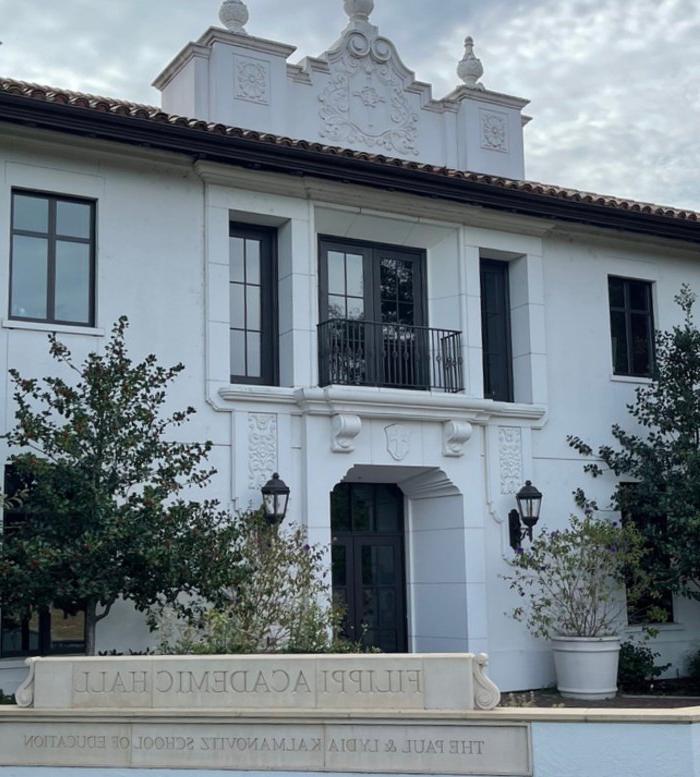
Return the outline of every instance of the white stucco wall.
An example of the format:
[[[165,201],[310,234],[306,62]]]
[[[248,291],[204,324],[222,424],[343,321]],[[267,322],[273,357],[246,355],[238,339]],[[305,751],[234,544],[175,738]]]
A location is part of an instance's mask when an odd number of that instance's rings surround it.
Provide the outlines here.
[[[606,277],[612,273],[654,281],[657,325],[665,329],[679,317],[671,299],[685,280],[700,289],[697,249],[577,229],[345,185],[217,167],[123,147],[84,142],[79,150],[63,138],[0,127],[0,235],[9,235],[10,191],[15,186],[98,199],[97,329],[61,334],[78,356],[105,345],[105,331],[123,313],[131,320],[129,344],[135,359],[153,350],[164,363],[184,362],[187,369],[170,394],[170,407],[195,406],[198,416],[180,433],[193,440],[213,439],[212,462],[220,471],[209,493],[231,508],[259,503],[259,486],[277,469],[292,489],[289,520],[306,524],[312,542],[330,542],[329,493],[344,477],[399,483],[407,497],[407,564],[410,640],[414,650],[475,650],[491,654],[491,674],[504,691],[541,686],[553,682],[550,651],[503,614],[515,604],[501,578],[509,555],[506,520],[521,482],[530,477],[545,495],[542,523],[561,527],[573,508],[572,491],[582,485],[604,505],[612,489],[611,480],[590,481],[564,439],[571,432],[597,443],[608,440],[611,423],[625,418],[625,404],[632,399],[636,383],[612,378]],[[426,249],[430,324],[462,330],[466,394],[453,395],[361,389],[318,390],[316,327],[318,320],[317,236],[321,233]],[[228,223],[231,218],[279,228],[280,388],[230,387],[228,383]],[[510,260],[516,403],[508,406],[483,400],[479,274],[479,255]],[[6,322],[10,241],[0,239],[0,366],[38,377],[56,369],[47,356],[46,327]],[[700,646],[700,607],[678,601],[675,624],[663,628],[653,646],[679,670],[689,649]],[[124,606],[117,609],[99,631],[99,649],[143,647],[149,639],[141,619]],[[333,452],[335,416],[360,417],[361,427],[345,452]],[[410,439],[406,456],[398,462],[388,452],[384,428],[399,423]],[[10,692],[23,673],[15,661],[0,664],[0,687]],[[0,398],[0,432],[13,422],[7,377]],[[450,447],[446,438],[455,423],[470,433]]]

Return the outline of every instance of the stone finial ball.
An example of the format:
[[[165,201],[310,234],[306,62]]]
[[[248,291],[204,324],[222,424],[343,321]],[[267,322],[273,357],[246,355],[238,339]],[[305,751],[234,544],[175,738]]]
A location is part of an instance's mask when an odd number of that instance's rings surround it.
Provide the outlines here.
[[[242,0],[224,0],[220,9],[219,18],[226,28],[235,32],[245,32],[244,27],[249,19],[249,12],[247,7]]]
[[[374,8],[374,0],[344,0],[344,7],[347,14],[351,19],[368,19]]]

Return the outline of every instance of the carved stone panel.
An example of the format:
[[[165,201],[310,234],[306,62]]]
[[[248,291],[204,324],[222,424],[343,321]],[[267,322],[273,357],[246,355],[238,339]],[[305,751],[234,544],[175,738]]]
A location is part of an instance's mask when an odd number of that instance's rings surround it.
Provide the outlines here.
[[[270,100],[270,65],[266,61],[251,57],[236,55],[234,59],[234,95],[236,99],[267,105]]]
[[[249,471],[248,486],[250,491],[258,491],[271,478],[273,473],[278,470],[278,434],[277,415],[265,413],[249,413],[248,418],[248,451]]]
[[[332,143],[356,147],[358,143],[383,152],[417,155],[418,116],[410,104],[402,79],[394,66],[395,53],[392,44],[386,39],[379,37],[371,39],[359,31],[353,31],[344,37],[342,47],[329,58],[330,78],[326,87],[319,97],[321,126],[320,135]]]
[[[502,495],[516,494],[522,486],[524,481],[523,472],[522,430],[517,427],[499,427],[498,434],[499,466],[500,480],[500,491]]]
[[[411,444],[411,432],[409,428],[400,424],[393,424],[385,427],[385,432],[387,444],[387,451],[395,461],[402,461],[409,455]]]
[[[486,150],[508,153],[508,124],[507,115],[501,112],[480,110],[480,119],[481,147]]]

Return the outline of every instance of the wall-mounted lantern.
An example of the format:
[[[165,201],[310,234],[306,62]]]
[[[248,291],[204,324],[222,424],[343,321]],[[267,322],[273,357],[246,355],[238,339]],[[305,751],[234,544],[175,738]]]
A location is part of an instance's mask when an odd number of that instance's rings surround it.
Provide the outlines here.
[[[263,500],[263,506],[267,522],[272,526],[279,526],[283,521],[286,515],[290,493],[290,489],[280,478],[278,473],[274,473],[272,479],[267,482],[261,489]]]
[[[532,542],[533,536],[533,529],[539,519],[542,500],[542,495],[536,487],[528,480],[525,485],[516,495],[518,509],[509,513],[510,546],[516,551],[522,548],[522,540],[527,536]]]

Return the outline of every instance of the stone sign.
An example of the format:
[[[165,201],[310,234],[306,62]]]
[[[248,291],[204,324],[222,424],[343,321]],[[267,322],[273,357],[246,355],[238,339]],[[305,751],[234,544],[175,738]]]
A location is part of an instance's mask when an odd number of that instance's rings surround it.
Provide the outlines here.
[[[531,774],[528,727],[524,724],[427,724],[423,722],[300,722],[296,720],[279,722],[230,722],[210,721],[166,722],[143,719],[136,722],[101,721],[45,722],[20,721],[3,723],[0,715],[0,765],[69,766],[216,769],[419,774],[492,775],[523,777]]]
[[[529,725],[486,718],[499,701],[501,693],[485,674],[487,656],[467,654],[368,655],[324,656],[188,656],[77,658],[28,658],[29,676],[16,693],[18,707],[0,707],[0,766],[228,769],[238,771],[278,771],[464,775],[528,777],[532,774]]]
[[[498,704],[500,697],[498,690],[485,674],[487,657],[468,654],[394,655],[349,655],[334,656],[184,656],[97,658],[28,658],[29,676],[16,695],[19,706],[40,709],[234,709],[238,711],[266,709],[285,710],[457,710],[490,709]]]

